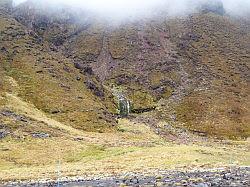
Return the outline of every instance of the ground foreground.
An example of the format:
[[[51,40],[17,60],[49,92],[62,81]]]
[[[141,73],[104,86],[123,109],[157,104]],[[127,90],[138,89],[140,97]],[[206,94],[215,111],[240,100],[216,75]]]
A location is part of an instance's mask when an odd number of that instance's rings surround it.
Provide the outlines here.
[[[172,142],[163,137],[144,124],[133,121],[136,119],[121,119],[119,122],[119,131],[115,133],[91,133],[76,131],[68,128],[71,133],[64,137],[30,138],[21,139],[7,138],[0,141],[0,182],[3,184],[13,184],[18,186],[21,184],[15,182],[33,183],[39,181],[63,181],[83,179],[91,179],[91,181],[83,181],[70,185],[75,186],[89,185],[94,186],[115,186],[124,184],[127,185],[136,185],[139,181],[139,185],[154,184],[171,185],[180,185],[185,183],[189,184],[204,183],[204,185],[209,185],[213,183],[227,186],[228,183],[238,186],[243,185],[247,186],[249,175],[249,168],[236,169],[242,166],[250,166],[249,140],[243,141],[217,141],[206,138],[193,138],[200,141],[192,142],[192,136],[187,134],[185,138],[189,137],[189,142],[185,143],[180,143]],[[231,170],[211,172],[206,170],[213,168],[222,168],[237,168]],[[193,170],[202,170],[205,172],[189,172]],[[187,171],[187,173],[179,172],[172,172],[175,171]],[[116,179],[102,179],[113,177]],[[162,173],[161,171],[171,171]]]

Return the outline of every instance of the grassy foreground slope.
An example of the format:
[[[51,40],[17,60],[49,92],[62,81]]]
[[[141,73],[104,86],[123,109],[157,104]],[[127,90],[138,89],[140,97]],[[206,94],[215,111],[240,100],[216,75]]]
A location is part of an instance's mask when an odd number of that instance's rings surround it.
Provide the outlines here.
[[[153,133],[145,124],[135,123],[128,120],[120,120],[119,127],[120,131],[116,133],[83,133],[76,139],[69,135],[68,136],[55,137],[47,139],[29,139],[21,140],[6,139],[0,142],[0,164],[0,176],[3,181],[17,180],[58,179],[58,168],[60,168],[60,177],[86,176],[90,177],[97,176],[103,177],[117,175],[128,172],[150,173],[154,174],[161,170],[187,170],[197,168],[209,168],[242,165],[250,165],[249,157],[250,153],[248,148],[249,142],[243,142],[206,143],[201,140],[202,145],[187,145],[183,144],[179,145],[167,142],[159,136]]]

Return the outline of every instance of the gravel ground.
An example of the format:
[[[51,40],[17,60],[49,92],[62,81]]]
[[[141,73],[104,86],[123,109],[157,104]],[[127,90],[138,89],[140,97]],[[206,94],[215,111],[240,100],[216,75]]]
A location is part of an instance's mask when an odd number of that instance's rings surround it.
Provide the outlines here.
[[[5,185],[10,187],[15,186],[21,186],[25,187],[34,186],[43,186],[47,187],[51,186],[74,187],[90,186],[103,187],[129,186],[173,186],[208,187],[212,186],[217,187],[240,187],[244,186],[249,187],[250,185],[250,167],[243,167],[239,168],[218,169],[202,171],[181,172],[175,171],[158,172],[158,174],[154,176],[150,176],[134,174],[129,174],[125,176],[116,177],[112,178],[101,179],[85,180],[75,178],[70,180],[71,182],[67,181],[58,183],[57,182],[39,183],[21,183],[11,184]]]

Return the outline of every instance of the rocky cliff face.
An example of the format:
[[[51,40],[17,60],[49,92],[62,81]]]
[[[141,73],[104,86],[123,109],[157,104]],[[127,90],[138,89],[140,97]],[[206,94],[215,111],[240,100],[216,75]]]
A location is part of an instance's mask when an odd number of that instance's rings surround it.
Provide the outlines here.
[[[131,111],[137,113],[134,117],[140,117],[151,123],[156,120],[163,120],[175,127],[177,126],[191,131],[213,136],[234,138],[239,137],[248,137],[250,132],[249,123],[249,95],[250,29],[248,20],[239,20],[224,15],[222,4],[218,3],[213,6],[204,5],[201,12],[182,18],[162,18],[125,23],[116,27],[109,23],[94,19],[89,15],[83,12],[74,12],[65,8],[52,9],[47,13],[48,7],[43,7],[32,4],[23,4],[8,13],[8,18],[1,17],[1,66],[8,75],[15,79],[20,87],[19,95],[62,122],[86,130],[108,129],[115,124],[116,108],[118,109],[118,103],[112,93],[113,89],[119,90],[131,104]],[[162,131],[169,130],[162,127]]]

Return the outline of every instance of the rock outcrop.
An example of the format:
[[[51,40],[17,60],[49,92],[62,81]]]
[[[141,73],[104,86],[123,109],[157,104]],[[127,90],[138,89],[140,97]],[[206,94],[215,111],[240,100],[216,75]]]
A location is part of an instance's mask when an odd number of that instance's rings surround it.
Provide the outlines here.
[[[200,10],[204,13],[212,12],[213,13],[221,15],[225,14],[225,10],[223,4],[221,0],[205,0],[203,4],[201,5]]]

